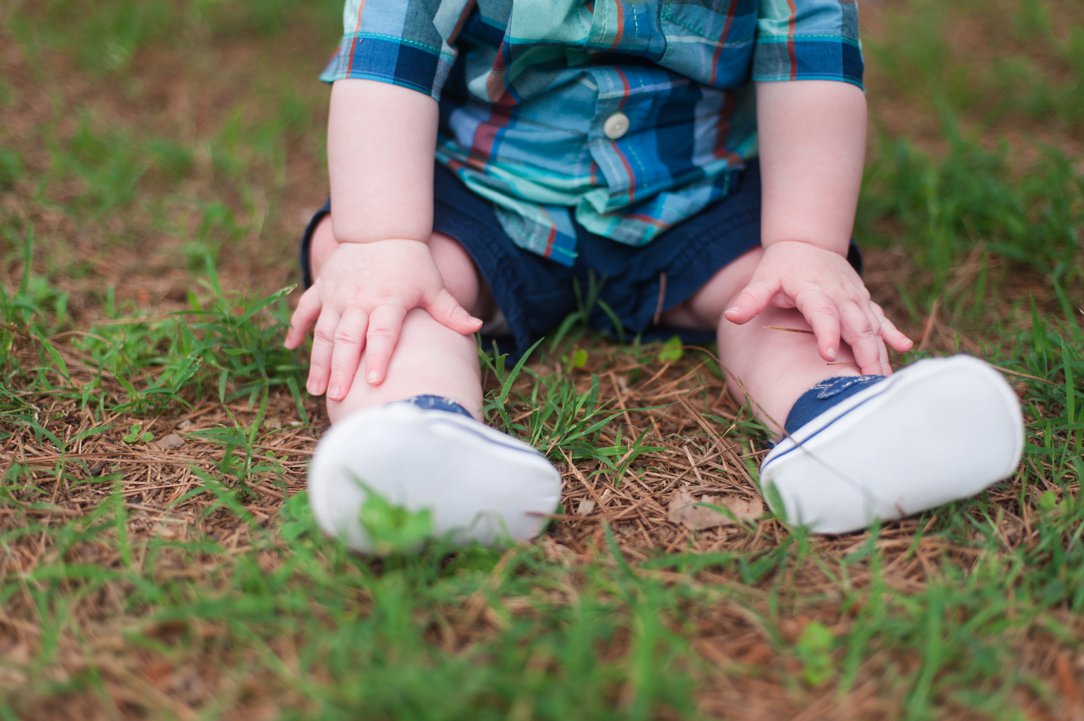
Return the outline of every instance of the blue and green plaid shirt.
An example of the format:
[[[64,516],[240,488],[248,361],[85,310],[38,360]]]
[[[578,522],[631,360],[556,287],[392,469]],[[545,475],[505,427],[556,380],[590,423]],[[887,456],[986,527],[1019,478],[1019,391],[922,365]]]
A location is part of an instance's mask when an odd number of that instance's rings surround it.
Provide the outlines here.
[[[346,0],[344,12],[345,37],[321,79],[358,78],[390,82],[437,98],[442,112],[436,159],[456,172],[471,189],[494,203],[503,227],[518,245],[568,265],[576,258],[574,222],[591,232],[631,245],[643,244],[727,194],[733,171],[757,153],[753,82],[822,79],[861,84],[863,70],[855,0]]]

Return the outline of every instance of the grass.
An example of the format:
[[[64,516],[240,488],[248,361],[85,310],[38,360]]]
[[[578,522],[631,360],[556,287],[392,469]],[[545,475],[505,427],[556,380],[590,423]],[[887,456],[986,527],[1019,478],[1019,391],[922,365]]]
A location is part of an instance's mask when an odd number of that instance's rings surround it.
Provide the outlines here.
[[[858,229],[873,292],[920,342],[910,358],[961,350],[982,355],[1005,369],[1026,407],[1025,462],[1015,478],[972,500],[844,538],[822,538],[788,530],[770,516],[695,532],[668,519],[667,504],[678,489],[725,499],[753,498],[763,437],[747,412],[729,401],[711,352],[671,345],[609,345],[570,322],[514,369],[487,356],[487,417],[546,451],[566,477],[563,510],[542,539],[504,551],[441,548],[375,561],[351,555],[317,531],[304,489],[304,468],[326,416],[302,391],[303,359],[279,348],[295,277],[293,244],[306,212],[322,200],[325,91],[314,79],[336,38],[339,4],[181,2],[104,0],[84,9],[62,2],[0,5],[0,597],[0,719],[658,719],[1066,719],[1084,713],[1084,504],[1079,490],[1084,463],[1084,194],[1078,80],[1084,72],[1084,16],[1047,0],[941,3],[925,0],[862,6],[874,134]],[[373,519],[410,539],[411,521],[374,511]]]

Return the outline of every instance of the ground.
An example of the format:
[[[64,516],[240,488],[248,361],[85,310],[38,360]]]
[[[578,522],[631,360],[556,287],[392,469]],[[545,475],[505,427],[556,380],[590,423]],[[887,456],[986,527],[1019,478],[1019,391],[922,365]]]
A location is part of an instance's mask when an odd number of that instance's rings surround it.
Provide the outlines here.
[[[886,719],[1084,719],[1084,503],[1079,494],[1084,451],[1084,135],[1084,9],[1047,0],[867,1],[861,6],[872,122],[869,168],[856,233],[865,250],[871,291],[919,342],[907,359],[966,350],[1001,367],[1021,397],[1027,419],[1027,449],[1020,472],[980,497],[862,533],[824,539],[786,528],[758,502],[756,469],[767,439],[747,411],[728,398],[712,351],[669,344],[615,344],[593,336],[572,320],[520,369],[488,362],[486,414],[492,423],[539,446],[566,478],[563,508],[542,539],[504,551],[431,549],[420,555],[375,561],[352,555],[318,533],[307,504],[304,468],[327,418],[302,388],[304,358],[279,347],[291,303],[297,232],[326,191],[323,150],[327,90],[314,80],[338,34],[339,4],[194,0],[103,1],[84,6],[56,1],[0,6],[0,589],[0,719],[569,719]],[[682,498],[702,498],[730,513],[692,516],[677,510]],[[411,531],[388,514],[389,539]]]

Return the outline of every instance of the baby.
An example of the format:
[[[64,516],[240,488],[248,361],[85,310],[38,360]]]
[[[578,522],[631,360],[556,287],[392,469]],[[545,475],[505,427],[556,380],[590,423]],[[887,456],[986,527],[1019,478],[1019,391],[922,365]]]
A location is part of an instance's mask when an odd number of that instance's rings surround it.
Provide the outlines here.
[[[285,342],[296,349],[313,330],[308,392],[325,395],[333,426],[318,446],[309,478],[312,506],[321,527],[362,552],[375,549],[358,513],[372,491],[407,509],[431,509],[434,536],[487,543],[534,537],[560,502],[560,476],[546,458],[527,445],[481,423],[481,377],[475,335],[487,323],[504,331],[515,359],[575,308],[573,286],[603,280],[590,323],[603,331],[714,341],[731,390],[780,438],[762,463],[760,483],[769,503],[784,519],[822,533],[844,533],[967,497],[1012,474],[1022,453],[1023,431],[1018,400],[1000,374],[971,356],[924,360],[892,374],[887,351],[907,351],[913,344],[869,297],[851,236],[864,159],[866,118],[856,4],[848,0],[346,0],[343,41],[322,78],[332,84],[328,145],[331,198],[303,235],[302,264],[306,285]]]

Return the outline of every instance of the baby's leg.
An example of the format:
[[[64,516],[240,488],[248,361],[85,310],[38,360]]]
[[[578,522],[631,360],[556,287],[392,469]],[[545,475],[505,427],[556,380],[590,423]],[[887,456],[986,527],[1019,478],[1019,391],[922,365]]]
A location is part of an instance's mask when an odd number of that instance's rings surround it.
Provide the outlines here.
[[[480,542],[488,545],[537,535],[560,501],[560,476],[544,456],[526,444],[481,424],[482,393],[476,340],[437,323],[425,310],[415,309],[407,314],[384,381],[375,387],[366,382],[364,354],[350,390],[342,401],[328,401],[328,412],[334,426],[320,441],[309,474],[310,502],[321,528],[358,551],[380,554],[407,551],[427,538],[445,538],[455,543]],[[454,239],[435,233],[429,245],[448,290],[465,309],[485,318],[488,294],[469,255]],[[429,513],[430,521],[424,537],[401,538],[396,546],[368,524],[363,509],[374,491],[399,508]],[[336,246],[327,218],[313,233],[311,266],[316,277]]]
[[[482,396],[477,348],[474,337],[461,334],[436,321],[424,309],[414,309],[405,318],[400,338],[388,369],[387,377],[380,385],[372,386],[365,381],[366,364],[363,356],[348,395],[341,401],[329,401],[327,405],[330,419],[334,423],[354,411],[423,394],[438,395],[459,403],[476,418],[480,418]],[[457,242],[441,234],[434,234],[430,241],[430,248],[448,290],[465,309],[479,316],[485,311],[487,293],[469,256]],[[314,231],[311,248],[311,266],[315,278],[336,247],[328,215]]]
[[[759,248],[747,253],[717,273],[710,282],[688,301],[663,316],[664,323],[687,327],[712,327],[716,329],[720,363],[727,373],[729,388],[737,399],[749,399],[756,416],[776,433],[781,432],[785,419],[797,399],[819,381],[832,376],[855,376],[859,374],[846,343],[841,345],[836,363],[829,364],[820,357],[809,325],[798,310],[770,308],[749,323],[737,325],[726,320],[722,313],[734,296],[748,283],[763,251]]]
[[[728,302],[748,281],[762,251],[754,250],[718,273],[700,292],[664,320],[677,324],[715,324],[721,365],[728,371],[731,389],[740,399],[748,396],[758,417],[777,432],[786,431],[762,463],[760,481],[770,503],[790,521],[825,534],[863,529],[876,519],[895,519],[977,494],[1015,471],[1023,450],[1023,425],[1018,400],[1004,378],[987,364],[968,356],[923,360],[888,377],[859,375],[846,346],[840,348],[838,365],[821,360],[807,323],[796,310],[771,309],[742,326],[731,324],[722,314]]]

